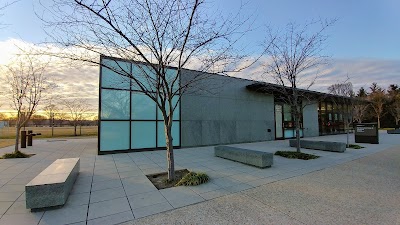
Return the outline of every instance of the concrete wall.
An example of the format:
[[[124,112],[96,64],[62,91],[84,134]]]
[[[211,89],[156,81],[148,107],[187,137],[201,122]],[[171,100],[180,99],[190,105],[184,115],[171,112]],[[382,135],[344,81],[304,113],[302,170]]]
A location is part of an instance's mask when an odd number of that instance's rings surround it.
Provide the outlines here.
[[[182,96],[181,103],[181,146],[184,147],[251,142],[274,140],[275,136],[274,123],[274,101],[273,96],[252,92],[246,89],[246,86],[254,82],[252,81],[216,75],[208,75],[201,80],[195,83],[189,91]],[[196,75],[194,71],[185,71],[181,78],[181,84],[184,85]]]
[[[308,137],[319,136],[319,132],[318,115],[318,103],[314,103],[312,104],[306,105],[303,110],[303,121],[304,133],[304,137]]]

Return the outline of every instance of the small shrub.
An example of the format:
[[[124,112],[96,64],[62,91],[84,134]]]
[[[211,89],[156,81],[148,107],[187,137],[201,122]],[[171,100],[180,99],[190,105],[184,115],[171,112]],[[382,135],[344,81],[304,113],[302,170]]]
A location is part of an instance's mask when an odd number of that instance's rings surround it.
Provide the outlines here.
[[[357,149],[359,149],[366,148],[359,145],[354,144],[350,144],[349,143],[348,148]]]
[[[283,157],[293,159],[300,159],[305,160],[316,159],[320,157],[320,156],[300,152],[286,151],[276,151],[274,155],[282,156]]]
[[[200,185],[200,184],[208,182],[209,178],[207,174],[203,173],[190,172],[184,176],[175,186],[193,186]]]
[[[31,155],[23,153],[23,152],[18,151],[16,152],[10,153],[6,153],[0,158],[2,159],[17,158],[29,158]]]

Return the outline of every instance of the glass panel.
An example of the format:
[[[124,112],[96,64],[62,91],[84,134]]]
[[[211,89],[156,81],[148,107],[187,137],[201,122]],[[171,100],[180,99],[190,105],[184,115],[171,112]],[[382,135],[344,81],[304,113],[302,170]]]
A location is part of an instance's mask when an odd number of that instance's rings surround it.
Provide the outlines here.
[[[295,138],[296,136],[296,130],[294,129],[285,129],[284,136],[285,134],[285,138]],[[299,130],[300,134],[300,137],[303,137],[303,130],[301,129]]]
[[[180,105],[178,104],[174,111],[173,120],[180,120],[180,108],[179,110]],[[158,120],[164,120],[160,109],[157,106],[157,112]],[[173,105],[175,105],[179,97],[180,96],[174,96],[172,100]],[[169,107],[167,102],[166,109],[168,113]]]
[[[155,148],[156,146],[156,122],[140,121],[136,121],[131,123],[132,128],[131,143],[131,148],[133,149],[148,148]]]
[[[138,64],[133,64],[132,71],[133,74],[140,84],[144,86],[147,91],[151,91],[155,92],[156,91],[157,83],[157,76],[155,72],[154,73],[154,69],[146,65]],[[177,76],[177,70],[173,69],[166,69],[166,79],[169,85],[171,86],[173,81]],[[178,77],[177,79],[173,85],[173,91],[174,91],[178,90],[180,81]],[[133,82],[132,86],[132,90],[142,90],[138,84],[135,81],[131,81]]]
[[[121,121],[103,121],[101,122],[100,133],[100,151],[126,150],[129,149],[129,122]]]
[[[132,90],[142,90],[138,84],[135,82],[138,82],[145,87],[145,90],[150,91],[156,91],[157,84],[156,75],[153,70],[149,66],[140,64],[133,64],[132,68],[132,72],[133,76],[138,80],[136,81],[132,81]]]
[[[282,105],[275,105],[275,115],[276,131],[276,138],[283,138],[283,130],[282,123],[283,125],[282,112]]]
[[[325,102],[321,102],[321,111],[325,111],[326,107],[325,109]]]
[[[156,103],[150,98],[144,94],[142,93],[137,93],[133,92],[132,95],[132,107],[131,111],[133,120],[156,120]]]
[[[178,76],[177,74],[177,70],[173,69],[167,69],[166,75],[167,77],[168,82],[172,85],[172,83],[177,76]],[[178,79],[174,82],[173,87],[173,91],[174,91],[178,90],[179,86],[179,78],[176,78]]]
[[[330,111],[332,110],[332,104],[331,103],[327,103],[327,110]]]
[[[285,129],[284,134],[285,138],[291,138],[295,137],[295,130],[291,129]]]
[[[112,88],[123,89],[129,89],[130,87],[130,77],[129,79],[130,71],[130,63],[118,61],[116,61],[108,59],[103,59],[102,62],[102,79],[101,83],[102,87]]]
[[[129,119],[129,115],[130,97],[129,99],[130,91],[114,90],[102,89],[101,92],[101,119],[119,119],[123,120],[124,119]]]
[[[157,143],[158,147],[164,147],[166,146],[165,135],[164,126],[164,122],[157,122],[158,127],[157,136]],[[173,122],[172,128],[173,146],[179,146],[180,140],[180,122]]]
[[[284,107],[284,121],[292,121],[291,107],[289,105],[285,104]]]

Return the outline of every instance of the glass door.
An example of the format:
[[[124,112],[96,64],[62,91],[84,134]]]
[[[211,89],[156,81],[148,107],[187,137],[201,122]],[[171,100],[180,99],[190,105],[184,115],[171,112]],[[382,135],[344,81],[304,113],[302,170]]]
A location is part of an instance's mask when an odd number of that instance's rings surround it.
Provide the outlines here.
[[[283,133],[283,105],[281,104],[275,104],[275,138],[278,139],[282,139],[284,138]]]

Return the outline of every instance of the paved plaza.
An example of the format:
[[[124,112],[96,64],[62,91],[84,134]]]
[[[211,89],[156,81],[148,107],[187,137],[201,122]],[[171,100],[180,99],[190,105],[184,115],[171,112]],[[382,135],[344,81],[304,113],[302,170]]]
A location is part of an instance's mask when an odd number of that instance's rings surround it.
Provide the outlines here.
[[[185,168],[196,171],[206,172],[211,178],[209,183],[192,187],[177,187],[161,190],[155,188],[144,175],[166,171],[166,151],[157,151],[97,156],[97,139],[34,140],[34,147],[28,147],[24,152],[37,154],[29,159],[16,159],[0,160],[0,224],[113,224],[124,223],[155,224],[186,223],[229,224],[236,223],[259,224],[316,224],[320,223],[359,224],[372,224],[399,223],[399,217],[392,213],[397,211],[400,197],[396,190],[400,187],[399,181],[400,141],[397,135],[388,135],[382,132],[380,136],[381,145],[360,144],[366,148],[358,150],[348,149],[344,154],[303,149],[304,152],[318,155],[322,158],[307,161],[274,157],[274,164],[271,168],[261,169],[219,158],[213,157],[213,147],[204,147],[180,149],[175,151],[176,169]],[[26,209],[24,186],[57,158],[81,157],[80,173],[67,202],[62,208],[33,213]],[[288,140],[231,145],[260,151],[273,152],[280,150],[295,150],[288,146]],[[334,135],[306,139],[314,139],[346,142],[346,135]],[[11,152],[13,147],[0,149],[0,153]],[[364,199],[357,205],[350,202],[355,199]]]

